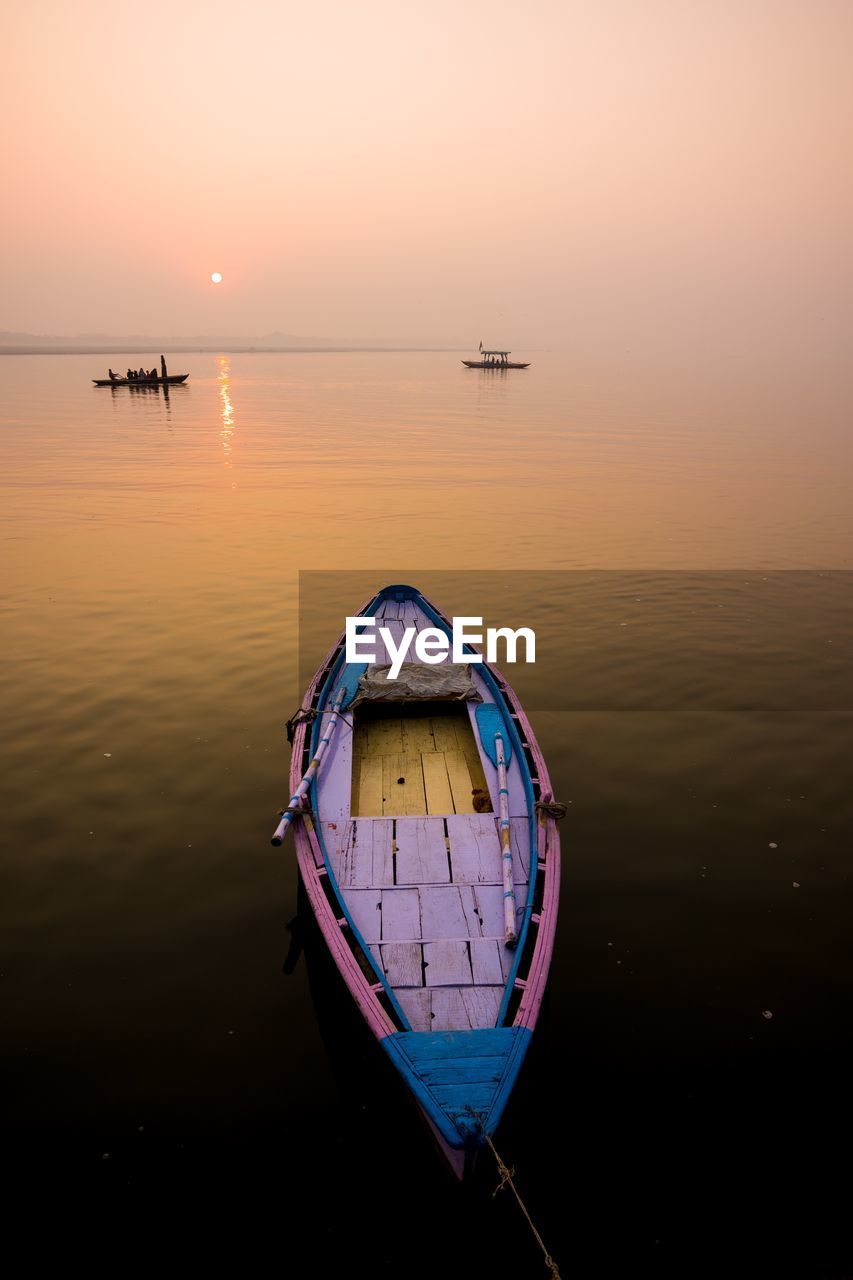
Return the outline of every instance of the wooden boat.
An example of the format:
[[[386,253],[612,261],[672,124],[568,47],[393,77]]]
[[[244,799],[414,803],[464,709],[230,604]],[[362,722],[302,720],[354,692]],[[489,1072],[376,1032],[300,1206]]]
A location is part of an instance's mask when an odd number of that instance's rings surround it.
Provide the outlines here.
[[[326,944],[363,1017],[409,1089],[457,1177],[462,1178],[498,1124],[522,1064],[540,1008],[552,955],[559,887],[559,842],[547,769],[531,727],[512,689],[493,666],[404,663],[397,682],[387,680],[387,656],[377,630],[385,625],[399,644],[405,627],[451,632],[451,623],[414,587],[394,584],[383,589],[360,610],[362,616],[377,618],[376,665],[347,664],[343,637],[334,645],[312,680],[292,727],[291,798],[272,840],[277,845],[293,824],[299,870]]]
[[[528,368],[530,363],[512,362],[508,359],[511,352],[505,351],[489,351],[480,349],[483,359],[474,361],[466,360],[461,361],[466,367],[473,368],[497,370]]]
[[[93,379],[94,385],[99,387],[108,386],[114,387],[129,386],[134,388],[179,385],[185,383],[189,376],[187,373],[180,375],[169,375],[164,378],[160,376],[153,378],[143,378],[129,380],[125,377],[112,379]]]

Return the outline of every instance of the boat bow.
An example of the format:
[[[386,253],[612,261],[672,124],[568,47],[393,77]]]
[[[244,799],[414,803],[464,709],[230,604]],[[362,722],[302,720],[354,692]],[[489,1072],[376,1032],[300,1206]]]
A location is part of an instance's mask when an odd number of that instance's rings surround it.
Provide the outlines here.
[[[478,1148],[497,1127],[520,1069],[532,1033],[528,1027],[514,1026],[443,1032],[397,1032],[380,1042],[428,1118],[448,1145],[454,1150]]]

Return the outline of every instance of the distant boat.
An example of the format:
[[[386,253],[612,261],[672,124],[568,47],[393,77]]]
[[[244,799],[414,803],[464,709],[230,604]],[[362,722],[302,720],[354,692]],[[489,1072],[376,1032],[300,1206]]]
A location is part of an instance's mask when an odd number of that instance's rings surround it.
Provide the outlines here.
[[[110,379],[93,379],[93,384],[100,387],[107,386],[115,387],[128,386],[135,388],[149,388],[157,386],[166,386],[183,384],[188,378],[189,374],[169,375],[165,378],[161,377],[140,378],[129,380],[125,377]]]
[[[511,362],[508,358],[511,353],[506,351],[483,350],[481,347],[480,352],[483,358],[477,361],[463,360],[462,362],[466,367],[473,368],[498,370],[513,369],[523,369],[529,367],[529,363]]]

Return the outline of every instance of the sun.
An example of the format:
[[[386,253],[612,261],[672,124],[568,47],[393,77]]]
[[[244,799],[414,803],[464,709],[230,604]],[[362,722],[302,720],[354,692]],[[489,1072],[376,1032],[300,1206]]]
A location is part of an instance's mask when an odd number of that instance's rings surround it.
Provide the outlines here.
[[[221,283],[223,278],[221,273],[217,271],[211,273],[210,278],[212,283],[217,284]]]

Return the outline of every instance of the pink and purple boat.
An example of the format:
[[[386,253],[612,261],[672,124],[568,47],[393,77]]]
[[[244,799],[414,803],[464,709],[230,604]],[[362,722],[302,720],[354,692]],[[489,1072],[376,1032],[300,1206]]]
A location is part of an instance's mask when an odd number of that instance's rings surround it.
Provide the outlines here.
[[[348,663],[342,635],[313,678],[294,726],[290,801],[272,841],[280,844],[288,825],[293,824],[299,870],[325,942],[365,1021],[409,1089],[455,1174],[462,1179],[499,1123],[524,1060],[544,994],[553,947],[558,904],[560,852],[553,797],[545,763],[528,720],[514,692],[495,668],[483,660],[466,664],[405,662],[396,681],[388,678],[391,660],[378,637],[374,664]],[[452,624],[415,588],[394,584],[381,590],[359,612],[387,629],[398,646],[406,628],[437,629],[450,637]]]

